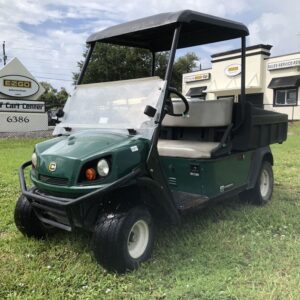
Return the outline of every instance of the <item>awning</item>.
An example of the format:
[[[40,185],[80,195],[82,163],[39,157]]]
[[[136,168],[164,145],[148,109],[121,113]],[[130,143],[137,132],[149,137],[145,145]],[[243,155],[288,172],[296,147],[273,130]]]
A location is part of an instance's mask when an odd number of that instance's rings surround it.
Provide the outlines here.
[[[204,86],[200,87],[190,88],[186,95],[186,96],[193,97],[198,97],[205,96],[206,94],[206,92],[204,92],[207,88],[207,86]]]
[[[273,78],[270,82],[268,86],[268,88],[274,89],[281,88],[299,87],[300,83],[300,76],[288,76],[286,77],[281,77]]]

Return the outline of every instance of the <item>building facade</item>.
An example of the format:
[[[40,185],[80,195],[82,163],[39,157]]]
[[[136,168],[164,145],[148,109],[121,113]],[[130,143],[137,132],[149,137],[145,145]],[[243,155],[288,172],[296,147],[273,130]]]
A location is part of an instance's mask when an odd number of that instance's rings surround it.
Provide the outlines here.
[[[246,99],[255,105],[268,110],[272,110],[287,114],[290,120],[300,120],[299,92],[300,78],[300,52],[272,57],[270,51],[273,46],[260,44],[246,48]],[[185,74],[183,74],[182,87],[182,91],[184,95],[191,97],[199,98],[203,100],[209,100],[226,98],[230,97],[237,101],[240,95],[241,77],[241,60],[240,49],[239,49],[211,55],[211,68]]]

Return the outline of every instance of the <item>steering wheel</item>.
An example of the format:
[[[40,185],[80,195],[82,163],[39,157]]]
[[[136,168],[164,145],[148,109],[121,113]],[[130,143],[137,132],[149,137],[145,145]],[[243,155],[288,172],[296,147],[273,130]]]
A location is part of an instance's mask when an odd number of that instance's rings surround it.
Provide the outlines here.
[[[170,112],[168,109],[167,114],[168,114],[172,116],[182,116],[187,115],[187,114],[189,111],[189,104],[187,100],[177,89],[173,87],[169,87],[168,91],[169,91],[170,94],[173,93],[175,94],[182,100],[185,105],[185,109],[183,113],[181,113],[177,114],[173,113],[173,109],[172,102],[171,100],[169,103],[172,108]]]

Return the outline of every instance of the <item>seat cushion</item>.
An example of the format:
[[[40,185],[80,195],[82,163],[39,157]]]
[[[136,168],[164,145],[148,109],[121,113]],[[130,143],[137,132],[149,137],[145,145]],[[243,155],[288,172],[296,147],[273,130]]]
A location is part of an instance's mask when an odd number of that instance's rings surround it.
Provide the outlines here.
[[[218,127],[227,126],[232,123],[232,119],[233,99],[228,98],[221,100],[193,101],[189,101],[190,110],[187,116],[176,116],[165,115],[163,120],[162,125],[166,127]],[[173,101],[173,105],[174,113],[181,113],[186,109],[182,101]]]
[[[186,158],[210,158],[213,151],[218,147],[220,143],[210,142],[189,141],[183,140],[168,140],[160,139],[157,146],[158,150],[160,156],[179,157]]]

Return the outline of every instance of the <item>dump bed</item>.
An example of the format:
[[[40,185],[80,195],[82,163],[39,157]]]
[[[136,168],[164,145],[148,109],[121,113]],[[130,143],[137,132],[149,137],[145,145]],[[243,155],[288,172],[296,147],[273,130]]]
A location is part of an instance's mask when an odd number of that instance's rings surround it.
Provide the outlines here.
[[[272,111],[265,110],[261,108],[253,106],[251,103],[247,102],[245,106],[245,119],[243,124],[237,131],[234,135],[232,141],[232,150],[244,151],[261,147],[276,143],[281,143],[287,139],[288,121],[288,115]]]

